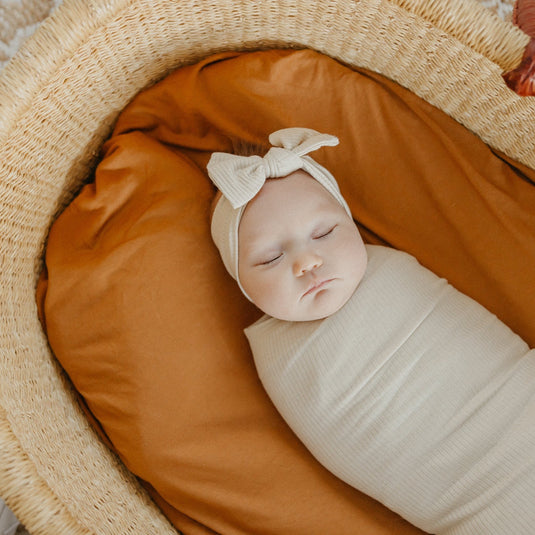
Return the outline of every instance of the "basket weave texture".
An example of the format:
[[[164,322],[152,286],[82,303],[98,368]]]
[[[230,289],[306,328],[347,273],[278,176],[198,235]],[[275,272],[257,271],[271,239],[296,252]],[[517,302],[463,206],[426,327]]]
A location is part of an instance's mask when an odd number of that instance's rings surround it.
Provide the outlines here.
[[[34,294],[49,226],[95,168],[99,147],[108,136],[119,112],[138,92],[177,68],[219,51],[276,48],[312,48],[349,65],[368,68],[397,81],[468,127],[493,147],[534,168],[535,104],[514,94],[503,84],[501,73],[518,65],[529,38],[515,27],[490,13],[474,0],[262,0],[65,0],[3,71],[0,81],[0,278],[2,304],[0,330],[0,494],[34,535],[123,534],[176,533],[122,463],[103,445],[85,419],[70,384],[50,352],[38,319]]]

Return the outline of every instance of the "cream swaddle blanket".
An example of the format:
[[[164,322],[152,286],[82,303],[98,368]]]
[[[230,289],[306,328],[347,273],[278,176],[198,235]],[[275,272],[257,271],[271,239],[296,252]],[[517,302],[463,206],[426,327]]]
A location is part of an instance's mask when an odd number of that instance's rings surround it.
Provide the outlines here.
[[[415,525],[433,534],[533,534],[535,519],[535,352],[490,312],[420,265],[411,255],[380,246],[367,246],[369,263],[365,277],[348,304],[327,319],[308,322],[286,322],[265,316],[246,330],[260,378],[272,401],[295,433],[322,464],[341,479],[385,504]]]

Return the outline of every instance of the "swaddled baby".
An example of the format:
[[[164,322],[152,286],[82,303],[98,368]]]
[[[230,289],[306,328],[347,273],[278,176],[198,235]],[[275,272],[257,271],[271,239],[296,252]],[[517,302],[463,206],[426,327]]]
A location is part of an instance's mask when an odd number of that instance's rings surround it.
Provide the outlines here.
[[[227,269],[243,291],[266,315],[245,330],[264,387],[280,413],[309,450],[328,469],[349,484],[375,498],[422,529],[437,534],[531,534],[535,520],[535,353],[494,315],[419,264],[411,255],[385,247],[364,245],[333,176],[307,154],[321,146],[337,144],[336,138],[307,129],[294,128],[277,131],[269,137],[273,146],[265,156],[243,157],[215,152],[208,166],[209,175],[222,193],[212,216],[212,235]]]

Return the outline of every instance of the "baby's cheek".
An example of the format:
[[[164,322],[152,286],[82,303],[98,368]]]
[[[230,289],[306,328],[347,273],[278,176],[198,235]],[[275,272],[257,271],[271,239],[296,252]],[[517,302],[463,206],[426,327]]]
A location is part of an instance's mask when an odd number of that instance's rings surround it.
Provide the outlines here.
[[[278,274],[272,274],[265,282],[263,296],[263,303],[265,308],[269,309],[268,314],[277,317],[287,314],[292,311],[292,291],[284,277],[278,276]]]
[[[351,264],[350,266],[351,272],[351,276],[354,280],[355,284],[359,284],[366,270],[367,266],[367,253],[363,244],[362,247],[358,247],[354,248],[351,260]]]
[[[268,272],[259,271],[250,275],[246,280],[247,286],[244,285],[244,287],[257,306],[261,307],[268,303],[275,298],[274,293],[278,290],[272,276],[270,276]]]
[[[271,302],[276,303],[281,301],[284,297],[286,291],[284,281],[280,277],[276,276],[271,276],[265,279],[265,298]]]

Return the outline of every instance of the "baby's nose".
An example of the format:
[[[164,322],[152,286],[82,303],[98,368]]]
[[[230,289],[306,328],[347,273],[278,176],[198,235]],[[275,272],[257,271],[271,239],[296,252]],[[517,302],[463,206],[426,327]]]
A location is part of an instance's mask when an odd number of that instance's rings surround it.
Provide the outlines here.
[[[307,252],[300,255],[296,260],[293,265],[293,271],[294,275],[298,277],[319,267],[323,264],[322,258],[318,255],[314,253]]]

